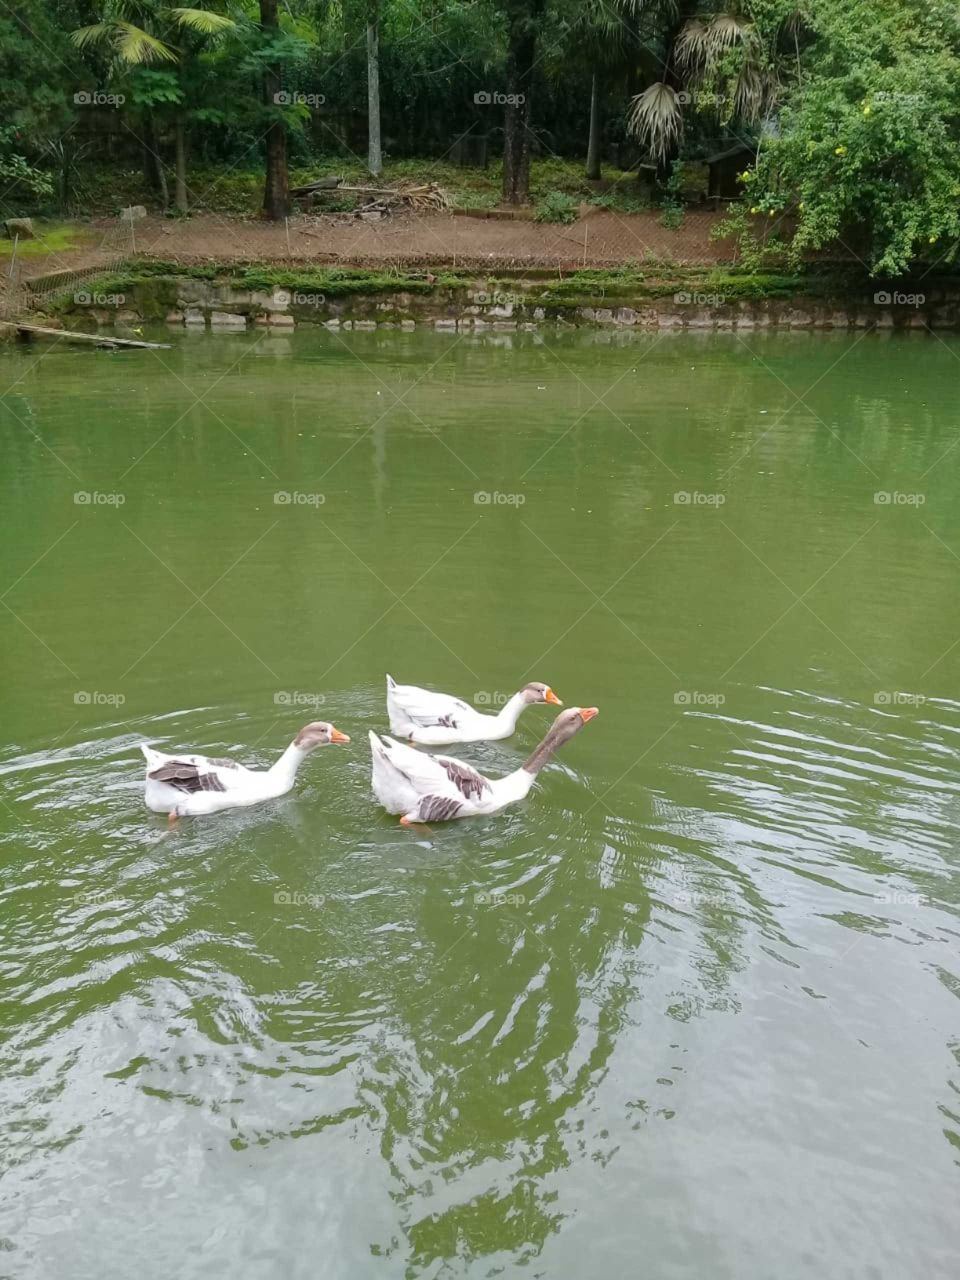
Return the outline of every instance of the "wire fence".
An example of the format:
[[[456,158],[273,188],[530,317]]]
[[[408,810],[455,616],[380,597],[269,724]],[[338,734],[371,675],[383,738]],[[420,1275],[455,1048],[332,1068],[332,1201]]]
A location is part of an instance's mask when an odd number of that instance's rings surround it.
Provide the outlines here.
[[[713,210],[687,210],[675,226],[658,211],[629,215],[582,205],[578,219],[570,225],[537,223],[528,217],[507,217],[500,213],[412,212],[372,219],[347,215],[299,215],[278,223],[201,213],[184,220],[149,215],[136,221],[106,220],[91,225],[89,242],[82,248],[44,253],[42,239],[27,257],[15,245],[9,269],[0,287],[0,314],[9,319],[42,309],[44,304],[126,264],[149,261],[185,265],[330,268],[361,267],[383,270],[472,270],[489,274],[502,271],[563,272],[633,266],[649,269],[736,265],[736,242],[717,236],[723,213]],[[773,225],[761,229],[772,247],[775,234],[789,235],[790,227]]]
[[[62,252],[47,247],[42,236],[25,242],[40,252],[26,256],[19,238],[14,240],[9,266],[3,276],[0,291],[0,317],[14,321],[42,308],[45,303],[76,290],[136,256],[135,237],[130,224],[113,219],[97,231],[97,241],[78,255],[72,251]]]

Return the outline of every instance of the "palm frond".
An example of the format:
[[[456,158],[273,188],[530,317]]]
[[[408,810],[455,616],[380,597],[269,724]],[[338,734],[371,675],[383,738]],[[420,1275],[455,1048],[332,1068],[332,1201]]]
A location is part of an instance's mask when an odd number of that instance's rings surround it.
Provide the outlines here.
[[[109,40],[113,34],[113,24],[102,22],[77,29],[70,33],[70,39],[77,48],[82,50]]]
[[[734,84],[733,93],[733,114],[746,121],[756,121],[766,114],[775,101],[776,95],[777,81],[769,69],[759,67],[747,59],[741,68]]]
[[[164,62],[174,62],[178,61],[176,52],[160,40],[152,36],[141,28],[123,21],[114,23],[115,32],[114,41],[119,58],[129,65],[141,65],[159,61]]]
[[[208,10],[189,8],[170,8],[167,12],[179,26],[205,35],[216,35],[236,26],[233,19]]]
[[[674,50],[677,65],[684,70],[691,72],[699,72],[705,65],[711,53],[710,27],[698,18],[692,18],[685,23],[677,39]]]
[[[708,29],[708,38],[709,52],[712,57],[718,57],[728,49],[738,44],[746,43],[753,31],[753,25],[736,14],[718,14],[710,21]]]
[[[676,92],[670,86],[658,81],[632,99],[627,125],[629,132],[645,145],[656,158],[662,160],[676,143],[682,132],[682,114]]]

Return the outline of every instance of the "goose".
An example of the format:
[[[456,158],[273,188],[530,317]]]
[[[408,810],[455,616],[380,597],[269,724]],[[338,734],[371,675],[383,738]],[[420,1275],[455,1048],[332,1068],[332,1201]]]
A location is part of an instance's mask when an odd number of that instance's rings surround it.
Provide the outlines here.
[[[538,682],[529,683],[511,697],[496,715],[483,715],[460,699],[447,694],[433,692],[413,685],[399,685],[388,673],[386,677],[388,714],[392,734],[425,745],[445,745],[478,741],[496,741],[513,735],[520,714],[527,706],[537,703],[563,704],[548,685]]]
[[[212,758],[197,754],[167,755],[141,743],[141,749],[146,759],[145,804],[152,812],[167,813],[171,825],[178,817],[211,814],[225,809],[246,807],[286,794],[293,786],[299,766],[315,748],[332,743],[349,743],[351,739],[328,722],[313,722],[304,726],[273,766],[266,770],[250,770],[227,758]]]
[[[499,779],[488,779],[468,764],[449,756],[431,756],[386,735],[369,734],[372,758],[372,785],[375,796],[389,813],[402,815],[399,822],[406,826],[416,822],[440,821],[494,813],[526,796],[540,771],[554,751],[599,713],[596,707],[572,707],[560,713],[547,734],[522,767]]]

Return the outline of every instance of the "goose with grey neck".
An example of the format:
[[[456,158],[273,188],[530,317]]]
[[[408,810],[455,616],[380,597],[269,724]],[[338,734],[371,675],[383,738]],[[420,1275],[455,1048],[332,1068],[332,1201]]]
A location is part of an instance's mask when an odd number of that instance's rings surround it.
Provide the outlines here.
[[[145,805],[154,812],[167,813],[172,824],[177,817],[211,814],[225,809],[247,807],[285,794],[292,789],[299,767],[314,749],[333,743],[349,743],[350,738],[327,722],[312,722],[303,728],[271,768],[264,770],[250,770],[228,758],[213,758],[197,754],[167,755],[141,743],[141,749],[146,759]]]
[[[401,815],[401,824],[440,821],[494,813],[524,798],[529,792],[538,774],[555,751],[599,713],[596,707],[582,708],[574,707],[561,712],[545,737],[520,768],[499,779],[489,779],[463,761],[443,755],[431,756],[385,735],[370,734],[372,761],[372,785],[375,796],[389,813]]]
[[[520,715],[528,706],[540,703],[563,704],[549,686],[540,682],[530,682],[512,696],[496,715],[482,714],[459,698],[410,685],[400,685],[387,675],[387,706],[392,734],[425,745],[449,745],[454,743],[501,740],[513,735]]]

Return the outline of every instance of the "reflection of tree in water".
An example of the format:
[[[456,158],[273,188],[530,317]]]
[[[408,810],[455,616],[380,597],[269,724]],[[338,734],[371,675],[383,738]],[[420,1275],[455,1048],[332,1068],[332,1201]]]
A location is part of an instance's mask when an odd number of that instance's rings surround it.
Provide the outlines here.
[[[563,1222],[555,1176],[578,1165],[606,1161],[610,1152],[595,1150],[579,1119],[606,1075],[621,1032],[631,1023],[630,1005],[641,996],[639,951],[648,926],[652,901],[644,882],[651,849],[644,833],[621,825],[617,832],[621,872],[614,885],[604,884],[597,870],[610,848],[587,823],[563,813],[563,856],[529,874],[536,841],[471,854],[464,861],[431,870],[432,884],[410,901],[418,949],[404,957],[377,959],[378,1001],[391,1010],[388,1030],[360,1086],[373,1104],[415,1263],[509,1252],[513,1264],[538,1253]],[[704,990],[671,1013],[683,1021],[701,1008],[727,1005],[721,990],[745,960],[735,942],[744,925],[737,916],[711,910],[678,916],[678,946],[689,949],[691,930],[700,944],[695,962]],[[488,890],[494,879],[504,894],[526,890],[523,904],[477,906],[474,893]],[[641,1125],[648,1107],[641,1096],[634,1104]]]

